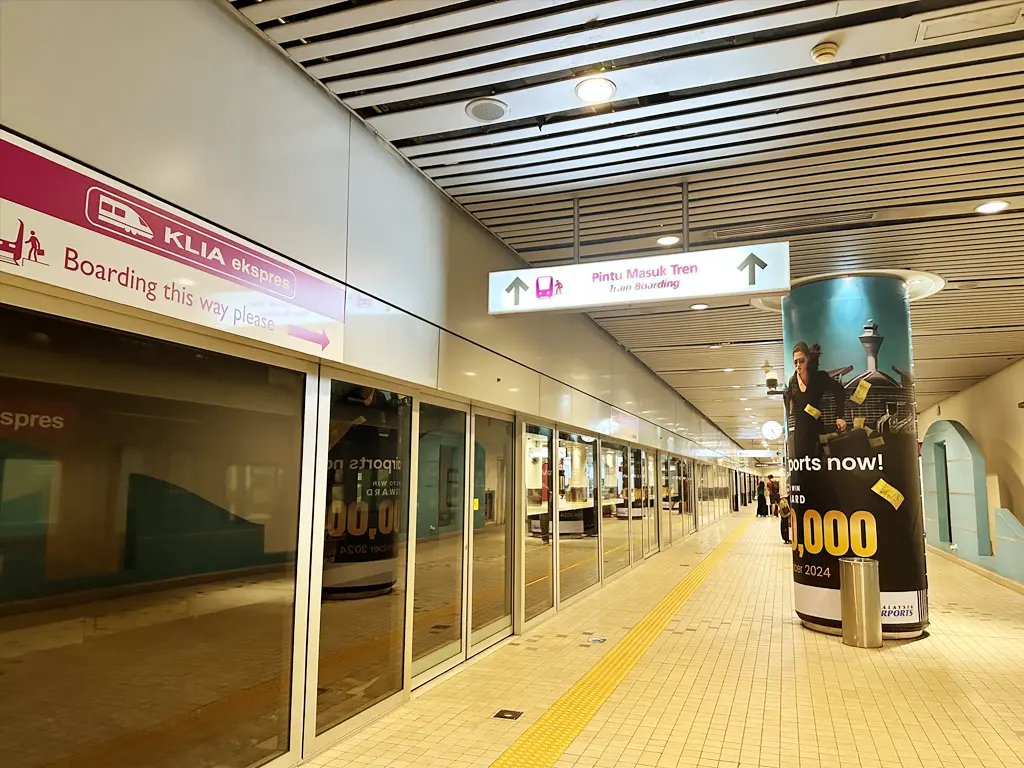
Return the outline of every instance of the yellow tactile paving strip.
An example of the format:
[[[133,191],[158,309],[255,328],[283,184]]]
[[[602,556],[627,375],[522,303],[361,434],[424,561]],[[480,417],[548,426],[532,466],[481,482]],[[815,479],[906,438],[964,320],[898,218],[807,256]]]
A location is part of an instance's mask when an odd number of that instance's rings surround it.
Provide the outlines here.
[[[579,680],[492,764],[492,768],[551,768],[651,646],[681,608],[725,557],[730,549],[743,535],[750,523],[749,518],[731,533],[678,584]]]

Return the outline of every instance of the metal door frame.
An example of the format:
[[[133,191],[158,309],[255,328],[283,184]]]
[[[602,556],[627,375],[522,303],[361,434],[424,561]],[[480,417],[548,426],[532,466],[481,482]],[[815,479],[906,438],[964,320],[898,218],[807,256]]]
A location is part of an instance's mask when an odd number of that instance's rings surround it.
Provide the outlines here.
[[[594,437],[593,450],[595,471],[593,480],[595,484],[591,489],[594,495],[595,507],[598,513],[598,578],[597,582],[575,594],[563,599],[561,592],[560,547],[561,541],[560,518],[560,493],[556,490],[554,501],[554,523],[553,528],[555,539],[555,594],[556,598],[555,607],[559,610],[591,593],[603,585],[603,536],[599,500],[599,485],[597,475],[597,465],[601,440],[599,434],[591,431],[562,423],[557,423],[553,451],[556,464],[558,463],[558,451],[561,441],[560,432]]]
[[[473,631],[472,626],[473,594],[474,530],[475,510],[470,502],[468,509],[469,545],[468,549],[467,618],[464,637],[464,643],[467,650],[467,658],[471,658],[514,634],[516,595],[518,590],[517,581],[515,540],[518,515],[518,500],[522,495],[517,485],[520,478],[516,468],[521,462],[516,462],[516,454],[520,449],[518,424],[520,420],[514,411],[474,405],[470,407],[469,467],[468,484],[471,488],[475,485],[476,457],[476,416],[482,416],[512,423],[512,450],[510,458],[512,464],[509,480],[512,493],[512,501],[509,511],[511,523],[511,539],[508,543],[508,558],[510,598],[510,611],[507,631],[502,627],[475,643],[472,642]],[[471,489],[469,498],[475,498]]]
[[[514,590],[514,634],[522,634],[526,629],[547,619],[557,611],[558,566],[557,527],[557,490],[554,466],[557,461],[558,426],[556,422],[517,413],[517,454],[520,458],[516,475],[516,486],[518,490],[516,509],[518,517],[515,544],[515,567],[523,588]],[[527,619],[525,613],[526,584],[525,549],[527,534],[525,527],[528,521],[525,476],[527,443],[526,438],[528,425],[550,430],[549,456],[550,460],[549,470],[552,480],[549,490],[552,495],[550,500],[551,518],[549,533],[551,548],[550,570],[551,588],[551,605],[536,616]]]
[[[414,401],[414,422],[416,429],[413,439],[416,446],[417,471],[416,476],[418,486],[418,475],[421,405],[427,404],[463,413],[465,417],[464,458],[463,462],[464,482],[462,511],[463,515],[462,548],[463,555],[460,606],[460,651],[451,657],[417,673],[413,673],[413,646],[415,616],[414,607],[415,599],[416,533],[418,521],[418,510],[410,510],[410,522],[408,550],[410,554],[410,564],[407,590],[410,596],[407,617],[411,625],[408,637],[409,689],[414,689],[446,673],[469,658],[466,643],[469,601],[469,540],[471,533],[470,495],[471,491],[470,456],[472,450],[471,433],[472,410],[470,404],[432,394],[416,394]]]

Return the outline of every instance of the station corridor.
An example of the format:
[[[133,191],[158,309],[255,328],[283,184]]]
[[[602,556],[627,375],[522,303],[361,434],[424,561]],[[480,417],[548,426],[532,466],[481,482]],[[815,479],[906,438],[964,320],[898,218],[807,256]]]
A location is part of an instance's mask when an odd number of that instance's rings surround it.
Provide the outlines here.
[[[314,766],[396,768],[513,766],[517,768],[742,767],[863,767],[994,768],[1024,765],[1024,596],[943,558],[929,554],[931,625],[927,636],[917,641],[889,642],[879,651],[845,647],[839,639],[804,630],[792,610],[791,550],[779,540],[777,523],[747,515],[726,517],[507,644],[414,693],[411,702],[312,759]],[[494,718],[502,709],[523,712],[518,721]]]

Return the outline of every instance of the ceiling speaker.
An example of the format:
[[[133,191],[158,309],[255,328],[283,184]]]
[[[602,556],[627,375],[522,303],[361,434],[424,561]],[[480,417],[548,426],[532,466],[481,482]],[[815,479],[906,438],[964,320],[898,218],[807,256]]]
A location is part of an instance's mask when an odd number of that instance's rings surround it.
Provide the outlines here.
[[[505,117],[509,113],[509,108],[507,104],[497,99],[491,98],[479,98],[469,102],[466,107],[466,112],[469,117],[479,122],[486,123],[491,123],[499,120]]]

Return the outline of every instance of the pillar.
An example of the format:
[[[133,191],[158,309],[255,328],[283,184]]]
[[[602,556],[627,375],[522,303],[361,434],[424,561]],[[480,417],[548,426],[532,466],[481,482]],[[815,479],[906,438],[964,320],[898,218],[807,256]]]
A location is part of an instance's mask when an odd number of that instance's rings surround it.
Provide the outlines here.
[[[918,636],[928,624],[927,586],[920,487],[908,291],[906,283],[898,277],[856,274],[812,281],[796,286],[783,301],[786,383],[787,457],[790,501],[794,512],[793,560],[796,610],[806,627],[834,633],[841,629],[839,558],[851,556],[871,557],[879,562],[883,631],[889,638]],[[795,359],[808,358],[807,390],[799,388]]]

